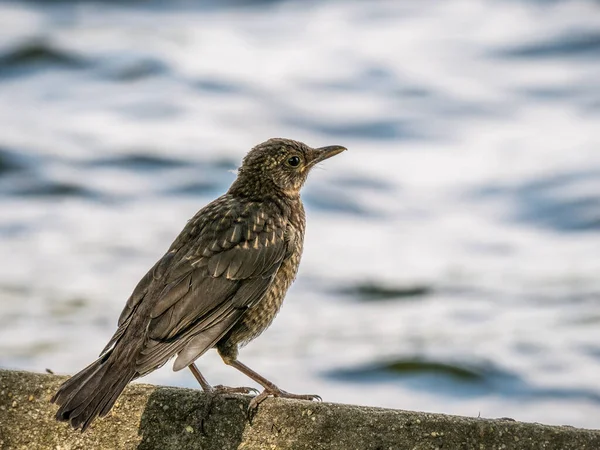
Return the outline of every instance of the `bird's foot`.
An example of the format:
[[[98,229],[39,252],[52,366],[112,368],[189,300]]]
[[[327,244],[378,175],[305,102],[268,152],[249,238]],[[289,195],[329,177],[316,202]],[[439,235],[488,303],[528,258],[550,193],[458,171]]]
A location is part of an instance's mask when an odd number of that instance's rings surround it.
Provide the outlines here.
[[[206,422],[210,416],[218,396],[223,396],[221,397],[227,400],[232,399],[239,399],[239,394],[243,395],[252,394],[256,395],[259,391],[257,389],[250,387],[232,387],[220,385],[215,386],[209,386],[210,390],[206,391],[208,398],[200,415],[200,422],[199,427],[203,435],[207,435],[206,428]]]
[[[256,389],[251,387],[233,387],[218,385],[212,388],[214,393],[226,395],[231,394],[241,394],[246,395],[251,394],[255,395],[260,392]]]
[[[278,388],[268,388],[253,398],[250,402],[248,406],[248,410],[249,412],[256,409],[260,403],[270,396],[275,397],[312,401],[314,400],[319,401],[323,400],[320,396],[311,394],[295,394],[287,392]]]

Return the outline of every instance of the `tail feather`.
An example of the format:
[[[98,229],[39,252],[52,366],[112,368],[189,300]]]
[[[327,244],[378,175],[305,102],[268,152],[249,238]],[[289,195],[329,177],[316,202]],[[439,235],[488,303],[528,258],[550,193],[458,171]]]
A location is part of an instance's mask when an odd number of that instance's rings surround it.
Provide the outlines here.
[[[113,387],[111,394],[105,397],[103,401],[99,406],[99,416],[102,417],[106,416],[109,412],[122,392],[133,377],[129,379],[125,379],[119,380],[118,385]]]
[[[98,416],[103,416],[108,413],[125,387],[135,376],[135,371],[120,364],[118,360],[112,360],[109,352],[78,373],[73,376],[63,384],[50,401],[61,406],[56,414],[56,420],[70,422],[71,426],[76,429],[81,428],[82,432],[86,430],[92,421]]]
[[[84,387],[90,388],[92,386],[88,383],[88,380],[92,379],[103,366],[101,359],[95,361],[91,364],[76,374],[72,376],[60,386],[58,390],[51,399],[51,402],[62,405],[72,396]],[[62,407],[57,414],[57,419],[64,420],[58,417],[59,413],[61,413]],[[97,383],[102,377],[97,377],[95,379]]]

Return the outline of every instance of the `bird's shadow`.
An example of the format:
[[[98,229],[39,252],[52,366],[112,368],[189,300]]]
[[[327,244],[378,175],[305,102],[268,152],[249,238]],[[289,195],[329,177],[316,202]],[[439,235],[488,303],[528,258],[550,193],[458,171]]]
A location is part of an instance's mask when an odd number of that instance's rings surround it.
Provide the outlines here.
[[[220,395],[207,395],[199,391],[159,387],[149,397],[140,421],[139,432],[141,439],[137,450],[172,449],[182,450],[190,448],[200,448],[204,450],[221,450],[231,448],[238,448],[242,441],[245,428],[249,425],[247,410],[250,397],[241,395],[224,396]]]

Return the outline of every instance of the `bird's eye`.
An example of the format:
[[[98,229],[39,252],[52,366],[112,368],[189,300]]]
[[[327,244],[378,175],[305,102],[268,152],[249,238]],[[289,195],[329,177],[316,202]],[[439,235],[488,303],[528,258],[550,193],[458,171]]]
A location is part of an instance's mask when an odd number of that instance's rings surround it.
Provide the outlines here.
[[[291,156],[287,161],[287,163],[289,166],[296,167],[300,164],[301,160],[300,157],[296,156]]]

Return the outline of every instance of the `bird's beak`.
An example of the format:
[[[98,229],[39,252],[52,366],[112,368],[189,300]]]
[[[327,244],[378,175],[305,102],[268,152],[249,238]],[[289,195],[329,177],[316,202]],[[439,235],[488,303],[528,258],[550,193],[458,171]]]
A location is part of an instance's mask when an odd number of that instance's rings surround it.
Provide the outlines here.
[[[310,162],[309,166],[313,166],[316,164],[340,153],[347,150],[344,146],[335,145],[334,146],[330,146],[314,149],[313,157]]]

